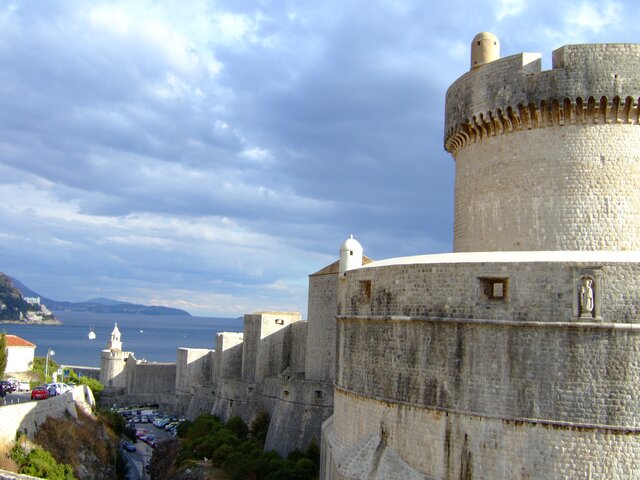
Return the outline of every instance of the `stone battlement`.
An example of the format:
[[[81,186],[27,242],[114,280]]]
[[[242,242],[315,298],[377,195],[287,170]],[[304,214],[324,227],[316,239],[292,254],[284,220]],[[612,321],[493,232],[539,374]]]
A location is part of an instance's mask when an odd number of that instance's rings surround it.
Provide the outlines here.
[[[549,126],[580,123],[625,123],[638,124],[640,87],[640,44],[589,44],[563,46],[553,52],[551,70],[541,71],[541,55],[537,53],[522,53],[496,60],[464,74],[450,86],[446,95],[445,148],[454,155],[470,141],[476,141],[495,134]]]

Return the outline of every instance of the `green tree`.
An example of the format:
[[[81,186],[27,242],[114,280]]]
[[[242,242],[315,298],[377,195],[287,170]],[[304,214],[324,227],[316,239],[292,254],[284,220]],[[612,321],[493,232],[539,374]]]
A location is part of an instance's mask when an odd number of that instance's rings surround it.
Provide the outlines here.
[[[0,336],[0,378],[4,378],[7,364],[7,360],[8,356],[7,347],[6,337],[5,333],[1,333]]]
[[[48,371],[49,375],[45,379],[46,363],[46,357],[34,357],[33,371],[39,373],[39,378],[42,378],[44,383],[52,382],[52,374],[57,370],[59,366],[57,362],[56,363],[50,355],[49,360]]]

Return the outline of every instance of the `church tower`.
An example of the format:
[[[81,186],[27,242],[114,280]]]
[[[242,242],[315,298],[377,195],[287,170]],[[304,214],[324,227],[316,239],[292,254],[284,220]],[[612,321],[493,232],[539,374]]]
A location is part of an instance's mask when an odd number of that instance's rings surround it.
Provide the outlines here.
[[[126,387],[126,379],[124,373],[124,368],[130,352],[123,352],[122,348],[121,333],[116,323],[109,339],[107,342],[106,347],[101,353],[100,382],[107,388],[122,388]]]

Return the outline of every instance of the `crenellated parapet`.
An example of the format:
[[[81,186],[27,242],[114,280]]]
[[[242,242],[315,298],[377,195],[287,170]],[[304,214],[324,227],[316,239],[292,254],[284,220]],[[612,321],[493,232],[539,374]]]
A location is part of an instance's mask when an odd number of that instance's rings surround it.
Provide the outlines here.
[[[446,103],[445,134],[445,148],[454,155],[471,142],[477,142],[496,135],[524,130],[572,124],[638,124],[640,88],[640,44],[591,44],[564,46],[554,51],[551,70],[542,71],[540,53],[522,53],[496,60],[464,74],[448,89]]]
[[[582,124],[629,124],[638,125],[640,121],[640,98],[629,96],[623,99],[616,95],[612,100],[603,95],[599,98],[590,95],[587,99],[581,96],[574,99],[568,98],[549,98],[541,100],[537,103],[532,101],[525,105],[521,103],[472,116],[469,120],[458,124],[447,136],[445,140],[445,149],[454,155],[471,142],[476,143],[490,137],[519,131],[558,126]]]

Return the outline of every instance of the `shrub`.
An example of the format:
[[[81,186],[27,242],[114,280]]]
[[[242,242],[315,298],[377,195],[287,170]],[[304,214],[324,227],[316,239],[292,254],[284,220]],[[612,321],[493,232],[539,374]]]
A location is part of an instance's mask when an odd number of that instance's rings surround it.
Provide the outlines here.
[[[234,433],[239,439],[244,440],[248,437],[249,429],[244,421],[238,416],[234,416],[226,423],[225,427]]]
[[[44,478],[51,480],[76,480],[71,465],[67,464],[59,464],[51,454],[37,446],[27,453],[20,445],[16,445],[12,451],[11,457],[19,466],[19,473]]]
[[[80,378],[79,383],[86,385],[92,390],[93,395],[96,400],[97,404],[101,393],[104,389],[104,385],[98,380],[88,377],[84,376]]]
[[[212,464],[222,467],[231,480],[242,480],[249,478],[267,480],[305,480],[318,477],[319,451],[317,444],[314,440],[305,451],[296,450],[290,453],[286,460],[273,451],[267,452],[263,451],[264,440],[268,431],[269,417],[267,413],[258,414],[249,429],[239,417],[234,417],[224,424],[217,418],[209,415],[198,417],[193,423],[185,421],[180,432],[181,440],[181,448],[178,458],[178,464],[183,467],[193,460],[199,460],[205,457],[211,460]]]

